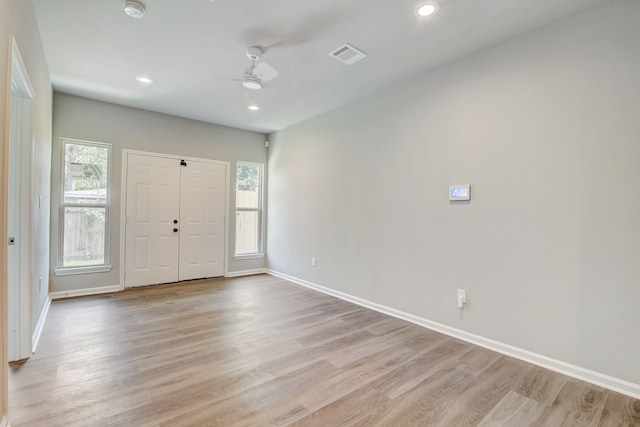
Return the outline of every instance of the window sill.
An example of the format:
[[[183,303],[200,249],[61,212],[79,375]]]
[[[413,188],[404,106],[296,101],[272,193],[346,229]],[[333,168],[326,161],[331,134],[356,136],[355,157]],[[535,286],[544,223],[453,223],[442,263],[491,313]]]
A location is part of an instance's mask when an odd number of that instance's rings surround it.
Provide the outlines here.
[[[98,265],[100,266],[76,267],[70,267],[55,269],[54,272],[56,276],[63,276],[83,274],[98,273],[107,272],[111,271],[112,267],[111,265]]]
[[[260,259],[264,258],[264,254],[258,253],[254,254],[236,255],[234,257],[234,260],[238,260],[236,261],[243,260]]]

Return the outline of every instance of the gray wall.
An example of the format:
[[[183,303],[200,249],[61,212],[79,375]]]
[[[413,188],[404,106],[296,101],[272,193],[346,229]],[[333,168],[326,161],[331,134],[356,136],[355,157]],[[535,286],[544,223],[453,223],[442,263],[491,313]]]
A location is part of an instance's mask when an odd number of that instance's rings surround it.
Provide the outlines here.
[[[57,292],[120,285],[120,226],[122,149],[130,149],[226,161],[231,163],[230,173],[231,191],[235,182],[235,165],[238,160],[266,163],[265,135],[166,115],[82,98],[60,93],[54,93],[52,182],[51,249],[51,290]],[[58,215],[60,151],[59,138],[65,138],[112,143],[112,204],[110,226],[110,261],[114,268],[110,272],[56,277],[53,273],[57,263],[58,241]],[[230,196],[229,217],[229,272],[243,271],[264,267],[264,259],[233,261],[235,231],[235,200],[232,192]]]
[[[5,150],[8,145],[7,124],[7,103],[10,96],[6,86],[9,63],[10,35],[15,38],[35,92],[35,96],[32,105],[32,154],[31,203],[34,207],[32,213],[24,219],[31,222],[32,242],[31,248],[32,256],[31,264],[32,333],[34,330],[48,296],[48,271],[49,223],[51,115],[52,93],[47,66],[31,2],[22,0],[2,0],[0,4],[0,83],[0,161],[0,188],[5,189]],[[3,384],[0,388],[0,420],[6,411],[7,370],[6,327],[7,293],[5,251],[4,243],[1,250],[0,281],[1,290],[0,327],[3,337],[0,344],[0,365],[2,369]],[[0,242],[6,242],[6,208],[3,195],[0,211],[2,216],[0,231]],[[42,196],[42,206],[38,208],[38,197]],[[43,280],[41,288],[38,282],[40,276]]]
[[[269,176],[268,268],[430,320],[615,377],[640,385],[640,340],[636,339],[640,316],[640,192],[636,187],[640,181],[640,54],[640,1],[614,1],[438,68],[359,101],[270,135]],[[472,184],[472,202],[453,204],[448,201],[448,185]],[[456,308],[456,288],[467,289],[469,304],[462,314]],[[310,257],[318,257],[318,267],[311,267]]]

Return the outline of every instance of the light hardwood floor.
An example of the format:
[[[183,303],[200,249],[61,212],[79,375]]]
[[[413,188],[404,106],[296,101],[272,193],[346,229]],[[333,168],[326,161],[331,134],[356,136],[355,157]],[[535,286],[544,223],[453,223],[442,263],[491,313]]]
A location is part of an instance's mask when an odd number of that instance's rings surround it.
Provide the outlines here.
[[[437,426],[640,426],[640,401],[552,372],[298,286],[271,276],[262,275],[244,278],[193,282],[131,290],[117,294],[54,301],[36,354],[30,361],[10,368],[10,413],[13,426],[307,426],[395,426],[414,425]]]

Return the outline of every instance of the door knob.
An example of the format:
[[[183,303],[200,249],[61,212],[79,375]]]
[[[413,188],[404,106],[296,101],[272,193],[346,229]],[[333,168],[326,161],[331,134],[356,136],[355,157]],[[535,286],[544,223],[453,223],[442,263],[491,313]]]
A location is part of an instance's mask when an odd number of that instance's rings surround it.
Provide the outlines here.
[[[174,228],[173,231],[174,232],[178,232],[178,228]]]
[[[173,223],[176,224],[178,223],[178,220],[176,219],[174,219]]]

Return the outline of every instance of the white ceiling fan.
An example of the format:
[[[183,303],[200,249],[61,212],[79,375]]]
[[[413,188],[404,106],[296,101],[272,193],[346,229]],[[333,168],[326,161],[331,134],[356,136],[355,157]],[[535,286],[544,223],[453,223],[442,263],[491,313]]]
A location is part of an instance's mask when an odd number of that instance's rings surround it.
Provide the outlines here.
[[[241,81],[243,86],[248,89],[255,90],[260,90],[264,88],[264,82],[270,81],[278,76],[278,71],[266,62],[258,62],[264,53],[263,49],[257,46],[251,46],[246,49],[246,56],[251,60],[251,64],[244,72],[243,79],[228,79],[235,81]]]

